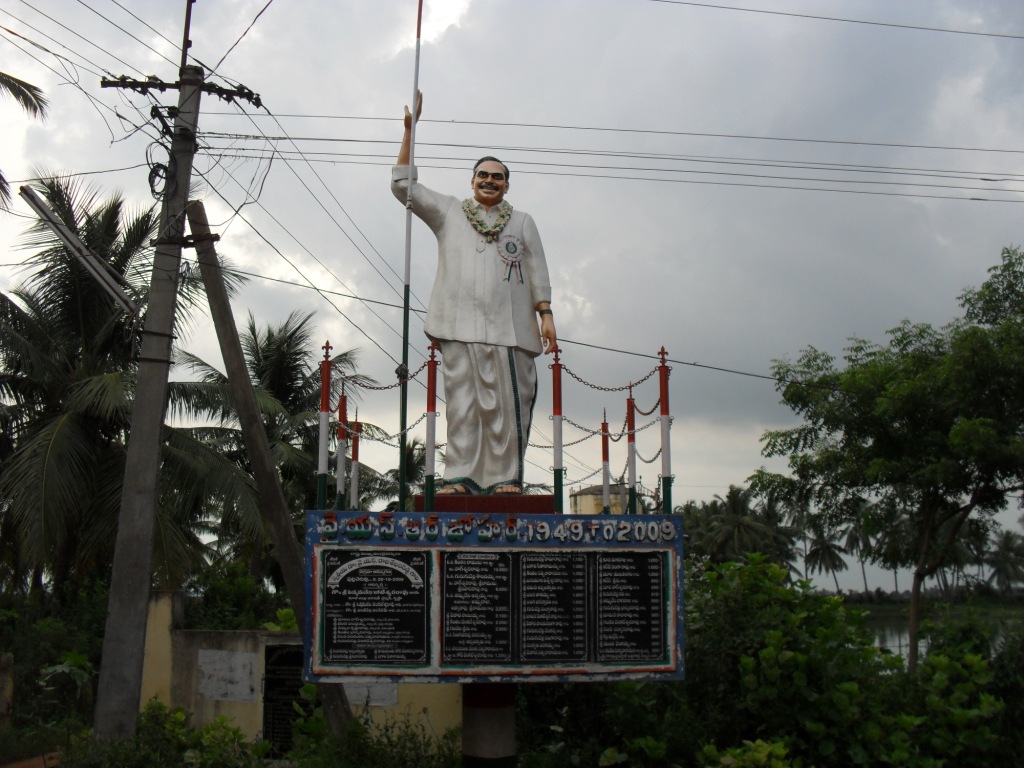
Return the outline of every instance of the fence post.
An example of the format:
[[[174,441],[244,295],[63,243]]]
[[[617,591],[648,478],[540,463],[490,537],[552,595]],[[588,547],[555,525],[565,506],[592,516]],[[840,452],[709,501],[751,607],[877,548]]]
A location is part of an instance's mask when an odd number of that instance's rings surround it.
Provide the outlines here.
[[[670,430],[671,426],[671,419],[669,403],[669,389],[668,384],[670,369],[666,364],[667,352],[663,345],[659,352],[661,363],[659,367],[660,393],[660,412],[662,447],[662,470],[661,479],[662,501],[662,513],[671,514],[672,510],[672,480]]]

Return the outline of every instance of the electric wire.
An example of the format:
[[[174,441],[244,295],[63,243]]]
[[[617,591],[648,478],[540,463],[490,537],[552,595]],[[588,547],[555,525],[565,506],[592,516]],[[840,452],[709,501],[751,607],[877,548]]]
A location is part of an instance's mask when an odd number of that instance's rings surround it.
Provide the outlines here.
[[[420,123],[434,123],[447,126],[474,126],[508,128],[526,128],[579,131],[584,132],[726,139],[804,144],[819,144],[966,152],[982,152],[1016,154],[1024,154],[1024,149],[993,148],[872,141],[844,139],[827,139],[804,137],[687,131],[660,129],[623,128],[619,127],[549,123],[503,122],[497,121],[421,119]],[[321,115],[306,115],[299,113],[285,113],[278,117],[298,117],[310,119],[372,120],[394,122],[401,118],[368,117]],[[332,140],[324,137],[302,137],[295,140]]]
[[[169,63],[174,67],[178,67],[178,63],[169,58],[146,42],[136,36],[82,0],[77,0],[78,3],[144,47]]]
[[[41,11],[26,0],[21,0],[22,3],[30,8],[40,15],[46,18],[55,24],[66,30],[76,37],[109,56],[125,67],[135,72],[141,76],[142,72],[118,57],[109,51],[53,17]]]
[[[252,202],[279,227],[304,251],[322,268],[349,292],[354,294],[341,278],[332,271],[293,233],[258,200]],[[210,188],[231,208],[235,211],[234,215],[239,217],[252,228],[253,224],[240,214],[240,209],[235,209],[223,194],[215,188]],[[370,307],[366,306],[368,310],[401,340],[402,334]],[[312,281],[291,261],[285,258],[286,262],[319,292],[321,288],[312,285]],[[260,232],[256,232],[264,241],[270,244],[269,239]],[[353,322],[338,309],[339,313],[348,321]],[[277,253],[283,256],[281,250],[272,246]],[[398,364],[394,357],[388,354],[392,361]],[[425,357],[422,352],[417,351],[421,357]],[[238,183],[229,173],[229,178]],[[383,349],[374,339],[374,344]],[[333,302],[327,301],[333,306]],[[366,331],[360,330],[366,335]]]
[[[674,5],[698,7],[702,8],[778,16],[814,20],[835,22],[918,31],[1019,40],[1024,40],[1024,36],[1011,34],[942,28],[886,22],[853,19],[760,9],[747,8],[683,0],[647,0],[651,2]]]
[[[645,166],[628,166],[551,163],[520,160],[516,172],[530,173],[519,166],[537,166],[545,168],[566,168],[580,170],[624,171],[670,174],[685,174],[777,180],[816,182],[842,184],[872,184],[879,185],[1012,193],[1024,193],[1024,189],[1000,188],[892,180],[825,178],[809,176],[793,176],[747,173],[680,168],[661,168]],[[973,178],[953,175],[941,176],[934,174],[908,174],[895,171],[870,171],[859,168],[828,168],[827,164],[819,168],[811,166],[780,166],[793,167],[802,170],[828,170],[851,173],[872,173],[966,180],[974,180]],[[420,160],[454,160],[459,158],[421,156]],[[680,180],[657,177],[642,177],[649,180],[674,181]],[[242,148],[243,154],[233,155],[226,153],[220,156],[231,157],[249,157]],[[781,167],[777,164],[760,164],[754,163],[755,167]],[[552,172],[548,175],[565,175],[574,176],[583,174]],[[604,178],[638,178],[607,174]],[[992,182],[1008,182],[1012,179],[993,179]],[[697,160],[692,162],[707,162],[717,165],[716,161]],[[747,165],[747,163],[728,163],[728,165]],[[220,151],[219,146],[210,149]],[[439,167],[426,165],[420,167]],[[336,164],[345,164],[340,161]]]
[[[253,20],[234,43],[232,44],[221,58],[213,69],[216,71],[221,65],[227,57],[248,33],[263,14],[273,2],[273,0],[268,0],[262,9],[258,12]]]
[[[77,57],[90,66],[97,66],[96,64],[56,39],[11,13],[6,9],[0,9],[13,19],[42,37],[59,46]],[[33,45],[42,49],[54,56],[59,55],[43,47],[29,38],[5,26],[0,26],[7,33],[18,37]],[[77,69],[81,69],[96,77],[102,77],[102,74],[110,74],[91,69],[79,62],[72,62],[68,59]]]

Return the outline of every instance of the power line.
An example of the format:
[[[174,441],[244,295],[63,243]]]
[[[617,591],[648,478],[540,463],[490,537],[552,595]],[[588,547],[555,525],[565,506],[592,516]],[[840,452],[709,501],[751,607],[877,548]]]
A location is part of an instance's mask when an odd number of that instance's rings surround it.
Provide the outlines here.
[[[668,153],[635,152],[619,150],[555,149],[531,148],[530,152],[621,159],[653,159],[683,163],[784,168],[804,170],[825,170],[852,173],[870,173],[882,175],[900,175],[984,181],[995,183],[1024,180],[1024,173],[1001,171],[964,170],[881,165],[864,163],[846,163],[830,161],[811,161],[798,159]],[[311,157],[318,158],[347,157],[380,159],[391,158],[391,154],[377,154],[321,151],[300,153],[295,150],[279,150],[275,153],[285,159],[290,154],[300,154],[307,159]],[[254,154],[267,151],[243,146],[229,145],[226,149]],[[429,156],[419,155],[417,159],[438,160],[463,160],[458,157],[433,155]],[[530,165],[546,165],[535,161],[520,161]],[[592,167],[627,168],[623,166],[587,166]],[[220,152],[226,148],[210,146]],[[435,146],[425,142],[422,146]],[[991,178],[1000,175],[1007,178]],[[662,168],[644,170],[667,170]]]
[[[928,199],[1021,204],[1024,200],[971,196],[948,195],[890,191],[849,189],[789,184],[765,184],[683,178],[671,178],[603,173],[576,173],[526,169],[516,171],[521,174],[602,179],[625,181],[638,181],[696,185],[727,186],[747,188],[848,194],[919,199]],[[833,180],[834,183],[893,184],[904,186],[937,186],[907,183],[873,181]],[[345,161],[331,161],[337,164],[371,165],[384,166],[390,163],[349,160]],[[418,167],[449,170],[464,170],[463,166],[420,164]],[[965,190],[980,189],[992,192],[1005,192],[1011,193],[1019,191],[984,188],[952,187]],[[715,173],[722,176],[736,175],[758,177],[751,174],[737,174]],[[675,173],[713,173],[681,170]],[[763,175],[759,178],[771,178]]]
[[[66,30],[76,37],[80,39],[102,52],[106,54],[127,68],[140,74],[141,76],[142,72],[121,59],[115,55],[79,33],[51,16],[41,11],[26,0],[21,0],[21,2],[42,16]]]
[[[991,191],[1024,193],[1024,189],[1006,189],[908,181],[820,178],[804,176],[789,176],[678,168],[557,163],[548,163],[533,161],[518,161],[524,165],[561,168],[613,171],[631,171],[652,173],[733,176],[760,179],[835,183],[842,184],[867,184],[935,188],[971,191]],[[832,167],[828,164],[814,165],[790,165],[767,163],[749,163],[706,160],[686,160],[682,162],[734,165],[753,165],[757,167],[778,167],[809,171],[814,170],[829,170],[839,172],[918,176],[964,180],[973,180],[973,177],[935,174],[911,174],[890,170],[869,171],[867,166],[843,168]],[[445,158],[425,157],[421,155],[420,160],[451,160],[459,158]],[[227,157],[243,157],[248,155],[221,154]],[[1017,180],[1007,178],[991,181],[998,182]],[[245,148],[233,148],[233,151],[248,152]],[[608,178],[621,178],[609,174]],[[251,150],[258,153],[262,150]]]
[[[649,135],[727,139],[815,144],[860,146],[927,150],[1024,154],[1024,149],[986,148],[871,141],[840,139],[823,139],[802,137],[687,131],[546,123],[521,123],[511,122],[420,119],[420,123],[434,123],[450,126],[476,126],[510,128],[524,128]],[[283,114],[278,117],[290,117],[312,119],[375,120],[393,122],[398,118],[390,118],[323,115]],[[293,137],[293,140],[324,141],[348,141],[327,137]]]
[[[681,0],[648,0],[651,2],[694,7],[788,17],[883,27],[950,34],[1021,40],[1024,40],[1024,36],[1020,35],[962,30],[885,22],[854,19],[758,9],[747,8]]]
[[[78,0],[78,3],[126,35],[157,55],[162,58],[176,68],[179,66],[178,63],[169,58],[159,51],[98,11],[86,3],[82,0]]]
[[[258,12],[253,20],[234,43],[229,48],[221,58],[213,69],[216,71],[228,56],[247,34],[252,28],[256,22],[269,7],[272,4],[273,0],[269,0],[259,12]]]
[[[343,280],[339,277],[330,269],[303,243],[269,211],[262,204],[259,200],[254,200],[252,203],[256,205],[280,227],[287,234],[311,257],[316,261],[318,265],[340,284],[348,290],[350,290]],[[376,317],[397,336],[401,339],[401,334],[385,320],[375,313],[372,308],[368,307],[371,313]],[[305,278],[305,276],[291,261],[286,258],[285,260],[301,275]],[[238,210],[235,210],[235,215],[240,216],[251,228],[253,225],[248,220],[241,216]],[[227,200],[220,191],[213,188],[215,193],[219,196],[226,202],[229,202]],[[269,244],[269,240],[259,232],[256,233]],[[229,178],[238,183],[230,173],[228,173]],[[342,315],[346,320],[350,319],[342,313]],[[275,250],[280,254],[281,252],[275,248]],[[310,283],[312,286],[312,281],[310,281],[306,278]],[[378,344],[375,340],[374,344]],[[394,361],[393,356],[392,359]]]

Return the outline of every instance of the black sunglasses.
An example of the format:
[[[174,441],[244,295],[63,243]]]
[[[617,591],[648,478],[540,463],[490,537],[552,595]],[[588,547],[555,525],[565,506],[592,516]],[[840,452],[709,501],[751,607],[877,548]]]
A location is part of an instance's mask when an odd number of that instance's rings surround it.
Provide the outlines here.
[[[501,172],[489,172],[482,170],[476,171],[476,176],[478,179],[485,180],[489,178],[499,182],[505,181],[506,177],[505,173]]]

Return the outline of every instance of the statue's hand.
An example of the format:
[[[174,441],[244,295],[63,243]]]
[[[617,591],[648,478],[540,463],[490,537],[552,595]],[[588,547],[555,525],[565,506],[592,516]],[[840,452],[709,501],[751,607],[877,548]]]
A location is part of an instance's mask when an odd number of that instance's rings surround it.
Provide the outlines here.
[[[415,119],[418,123],[422,112],[422,92],[418,90],[416,97],[416,110]],[[407,104],[404,108],[404,125],[407,130],[411,129],[413,117]]]
[[[544,349],[544,354],[551,354],[557,347],[557,335],[553,319],[551,315],[543,315],[541,318],[541,333]]]

